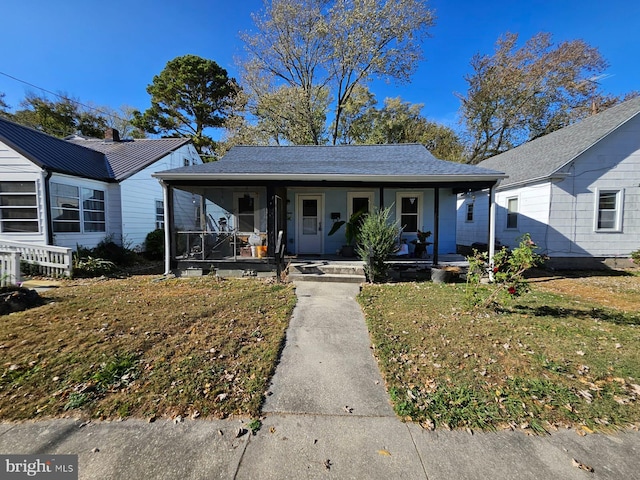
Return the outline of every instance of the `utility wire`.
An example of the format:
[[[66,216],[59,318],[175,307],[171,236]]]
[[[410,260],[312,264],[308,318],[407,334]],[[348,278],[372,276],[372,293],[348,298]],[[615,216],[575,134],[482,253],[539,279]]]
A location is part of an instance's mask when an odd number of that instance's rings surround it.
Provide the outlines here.
[[[79,101],[70,98],[65,96],[58,93],[55,93],[49,90],[13,76],[4,72],[0,71],[0,75],[2,75],[13,80],[24,84],[47,93],[55,96],[66,101],[79,105],[86,109],[98,112],[105,116],[114,118],[124,122],[129,122],[129,120],[123,118],[115,114],[107,112],[98,108],[87,105]]]

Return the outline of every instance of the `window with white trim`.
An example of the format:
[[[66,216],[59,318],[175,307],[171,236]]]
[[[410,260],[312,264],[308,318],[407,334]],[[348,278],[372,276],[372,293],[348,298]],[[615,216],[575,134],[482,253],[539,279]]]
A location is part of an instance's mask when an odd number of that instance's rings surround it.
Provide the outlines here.
[[[252,233],[259,228],[259,219],[258,198],[256,193],[235,193],[234,198],[235,228],[240,232],[250,232]]]
[[[0,184],[0,232],[5,233],[35,233],[39,232],[38,212],[37,203],[36,186],[35,182],[23,181],[2,181]]]
[[[51,182],[51,203],[53,230],[56,233],[106,232],[105,202],[105,191],[56,183]]]
[[[420,223],[422,210],[422,195],[419,193],[411,193],[399,192],[397,195],[397,218],[399,218],[401,228],[403,228],[403,233],[417,233],[420,227]]]
[[[158,229],[164,229],[164,202],[161,200],[156,200],[155,203],[155,228]]]
[[[607,190],[598,190],[596,197],[596,210],[595,227],[596,231],[620,231],[622,219],[622,190],[616,190],[611,189]]]
[[[506,229],[518,229],[518,212],[519,214],[518,205],[518,197],[515,197],[507,199],[507,214]]]

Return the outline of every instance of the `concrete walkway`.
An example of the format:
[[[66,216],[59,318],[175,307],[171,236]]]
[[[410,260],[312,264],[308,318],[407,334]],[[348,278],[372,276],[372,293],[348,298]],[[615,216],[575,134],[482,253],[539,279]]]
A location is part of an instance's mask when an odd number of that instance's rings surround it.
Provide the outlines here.
[[[403,423],[393,414],[375,362],[371,354],[369,338],[361,311],[354,299],[359,287],[350,284],[302,282],[297,285],[298,301],[287,336],[287,342],[264,408],[263,426],[256,436],[248,434],[236,437],[237,428],[247,426],[240,420],[188,420],[177,424],[167,421],[147,422],[135,420],[83,424],[72,419],[0,424],[0,453],[9,454],[47,453],[78,454],[80,479],[300,479],[304,478],[367,479],[640,479],[640,433],[634,432],[580,437],[570,429],[539,438],[519,432],[480,433],[425,431],[416,425]],[[589,473],[575,465],[574,460],[595,470]]]

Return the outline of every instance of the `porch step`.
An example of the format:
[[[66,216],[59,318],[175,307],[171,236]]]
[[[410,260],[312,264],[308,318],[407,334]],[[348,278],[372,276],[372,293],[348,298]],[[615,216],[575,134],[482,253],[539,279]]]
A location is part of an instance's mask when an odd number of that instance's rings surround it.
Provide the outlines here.
[[[310,262],[293,263],[289,265],[288,279],[292,281],[307,281],[330,282],[357,283],[361,283],[366,280],[363,266],[361,262],[342,262],[334,263],[322,261]]]

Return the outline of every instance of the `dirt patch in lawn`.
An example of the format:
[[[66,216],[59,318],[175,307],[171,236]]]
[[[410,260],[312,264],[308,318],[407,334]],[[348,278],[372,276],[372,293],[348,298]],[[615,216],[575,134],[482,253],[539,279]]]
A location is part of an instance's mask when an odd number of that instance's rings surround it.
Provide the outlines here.
[[[569,295],[583,300],[596,302],[605,307],[631,312],[640,312],[640,269],[632,270],[590,271],[579,271],[563,272],[556,274],[544,271],[535,271],[530,280],[531,284],[541,290]]]
[[[223,417],[229,415],[257,415],[279,356],[296,297],[291,286],[258,280],[219,280],[213,277],[163,280],[157,277],[142,276],[116,280],[82,280],[61,282],[61,287],[40,294],[47,304],[25,311],[3,316],[0,328],[0,419],[11,420],[76,415],[98,418],[177,416]]]

